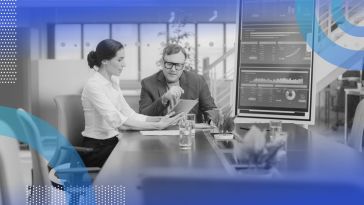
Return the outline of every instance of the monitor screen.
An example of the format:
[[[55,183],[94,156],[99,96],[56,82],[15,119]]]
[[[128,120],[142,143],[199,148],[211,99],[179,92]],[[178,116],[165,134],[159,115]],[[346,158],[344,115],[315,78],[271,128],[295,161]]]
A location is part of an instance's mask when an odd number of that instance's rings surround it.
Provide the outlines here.
[[[245,118],[262,118],[275,119],[308,121],[312,120],[311,111],[313,67],[313,55],[306,41],[313,41],[313,35],[303,36],[300,31],[300,26],[296,24],[295,5],[295,0],[240,0],[238,39],[239,43],[238,48],[236,91],[236,115]],[[312,31],[313,27],[312,22],[308,22],[305,26]]]
[[[361,75],[361,80],[364,85],[364,56],[363,58],[362,66]]]

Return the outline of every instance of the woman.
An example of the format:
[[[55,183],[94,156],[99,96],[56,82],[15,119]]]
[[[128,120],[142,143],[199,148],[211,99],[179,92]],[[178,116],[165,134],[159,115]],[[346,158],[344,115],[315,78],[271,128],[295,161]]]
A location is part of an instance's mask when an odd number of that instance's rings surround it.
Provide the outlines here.
[[[163,129],[173,124],[177,123],[182,114],[176,116],[172,118],[168,115],[161,117],[150,117],[136,113],[126,102],[119,86],[119,77],[125,65],[124,62],[125,54],[123,46],[120,42],[111,39],[107,39],[102,41],[97,45],[96,50],[89,53],[87,58],[89,67],[97,71],[87,82],[83,90],[81,99],[85,115],[85,130],[81,133],[84,137],[83,146],[94,148],[94,152],[82,156],[85,165],[89,167],[94,166],[102,167],[104,163],[117,143],[118,139],[119,130],[123,130],[127,129],[134,130],[138,130]]]

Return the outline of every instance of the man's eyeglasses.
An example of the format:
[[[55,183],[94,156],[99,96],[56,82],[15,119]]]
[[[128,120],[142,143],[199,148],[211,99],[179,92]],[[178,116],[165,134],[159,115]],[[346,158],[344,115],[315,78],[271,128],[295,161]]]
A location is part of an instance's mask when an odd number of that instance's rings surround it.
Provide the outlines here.
[[[185,65],[184,63],[176,63],[168,62],[164,62],[164,66],[165,68],[170,70],[171,69],[173,68],[173,65],[177,71],[179,71],[183,69],[184,69]]]

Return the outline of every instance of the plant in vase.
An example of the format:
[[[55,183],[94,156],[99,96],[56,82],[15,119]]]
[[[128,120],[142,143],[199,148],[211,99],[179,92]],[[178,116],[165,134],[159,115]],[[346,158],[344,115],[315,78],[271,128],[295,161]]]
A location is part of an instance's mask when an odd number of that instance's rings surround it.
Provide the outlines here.
[[[196,64],[195,53],[194,51],[195,49],[189,42],[189,40],[195,36],[195,33],[187,31],[186,30],[186,26],[187,18],[185,18],[181,20],[178,20],[170,25],[170,31],[168,35],[167,32],[160,32],[159,31],[158,36],[168,36],[168,39],[167,44],[177,44],[181,46],[186,50],[187,56],[185,64],[185,70],[191,71],[193,72],[197,72],[197,70],[192,68],[194,68]],[[162,61],[161,59],[157,61],[157,66],[161,66],[162,65]],[[166,45],[165,43],[162,45],[163,49]]]
[[[231,106],[229,108],[221,110],[220,109],[216,109],[207,111],[208,115],[208,116],[211,120],[211,125],[215,127],[214,131],[211,133],[218,133],[214,135],[215,139],[221,137],[223,137],[223,139],[230,139],[234,138],[232,133],[234,129],[234,117],[230,114],[232,114]]]
[[[270,170],[276,166],[280,162],[281,158],[279,156],[284,152],[283,149],[286,143],[286,139],[277,137],[268,141],[267,135],[267,131],[261,131],[257,126],[252,126],[249,131],[245,136],[235,136],[234,145],[234,155],[236,162],[240,165],[246,165],[247,170]]]

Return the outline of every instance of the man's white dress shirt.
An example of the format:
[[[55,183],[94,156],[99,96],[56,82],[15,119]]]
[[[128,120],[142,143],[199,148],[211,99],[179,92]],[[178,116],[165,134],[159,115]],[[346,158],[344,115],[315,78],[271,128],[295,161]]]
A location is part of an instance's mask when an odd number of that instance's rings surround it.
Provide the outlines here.
[[[85,116],[85,129],[82,133],[83,136],[101,140],[113,137],[119,134],[118,128],[124,124],[127,119],[132,118],[139,121],[146,121],[147,116],[136,113],[128,104],[123,96],[122,92],[119,85],[119,78],[112,75],[111,82],[104,77],[97,71],[87,82],[83,90],[81,98]]]

